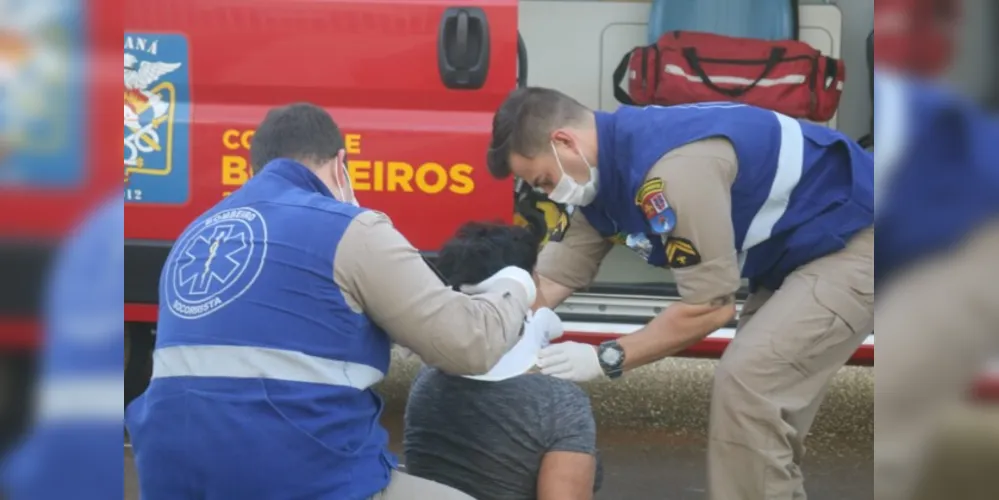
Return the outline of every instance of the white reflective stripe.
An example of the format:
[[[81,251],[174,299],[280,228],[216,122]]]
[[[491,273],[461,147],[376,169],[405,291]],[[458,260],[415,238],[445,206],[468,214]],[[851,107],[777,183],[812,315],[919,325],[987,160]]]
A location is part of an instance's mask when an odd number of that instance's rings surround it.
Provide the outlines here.
[[[789,204],[792,192],[802,177],[804,153],[804,140],[800,124],[797,120],[775,112],[781,128],[781,140],[777,168],[767,199],[751,221],[740,250],[744,252],[769,238],[775,225],[785,213]]]
[[[750,85],[755,84],[760,87],[771,87],[779,85],[795,85],[805,83],[807,79],[806,75],[800,74],[790,74],[776,79],[764,78],[757,82],[756,79],[735,76],[713,75],[708,75],[711,82],[715,84]],[[700,76],[687,74],[681,67],[670,64],[664,66],[664,71],[668,74],[682,77],[691,82],[698,83],[704,82]]]
[[[355,388],[361,390],[369,388],[384,378],[385,374],[376,368],[363,364],[325,359],[294,351],[255,347],[237,346],[174,346],[155,350],[153,354],[154,364],[152,378],[183,377],[212,377],[269,379]]]
[[[643,327],[643,325],[620,323],[573,322],[563,322],[564,331],[571,334],[614,335],[626,335],[634,333]],[[736,334],[735,328],[723,328],[712,333],[706,338],[720,340],[730,340],[734,338]],[[875,338],[872,333],[865,338],[863,345],[870,346],[874,346],[875,342]]]
[[[875,137],[878,143],[874,153],[875,162],[874,177],[875,210],[877,214],[878,201],[881,197],[886,185],[890,182],[890,178],[898,168],[907,144],[909,121],[906,110],[906,96],[904,82],[897,76],[883,72],[878,72],[875,78]]]
[[[75,376],[71,379],[50,379],[42,381],[39,388],[36,412],[36,419],[41,422],[70,421],[78,420],[89,421],[115,421],[119,422],[123,419],[124,383],[120,372],[98,376]]]

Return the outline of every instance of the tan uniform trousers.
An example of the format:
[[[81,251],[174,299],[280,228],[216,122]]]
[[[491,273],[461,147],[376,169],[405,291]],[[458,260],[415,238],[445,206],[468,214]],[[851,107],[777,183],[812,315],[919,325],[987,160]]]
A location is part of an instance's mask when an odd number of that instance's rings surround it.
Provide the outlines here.
[[[999,419],[999,407],[982,405],[978,406],[968,405],[946,413],[929,444],[923,470],[914,478],[916,485],[910,500],[995,500],[999,494]]]
[[[974,382],[989,361],[999,350],[999,223],[982,229],[960,246],[927,261],[896,279],[884,289],[878,306],[876,327],[879,356],[875,372],[875,500],[908,500],[921,493],[915,485],[933,470],[926,469],[927,447],[947,417],[966,400]],[[978,498],[960,496],[956,491],[946,498]],[[999,465],[992,473],[999,478]],[[992,440],[999,435],[993,430]]]
[[[474,498],[456,489],[425,479],[414,476],[395,470],[392,474],[389,485],[386,489],[372,497],[371,500],[475,500]]]
[[[785,500],[806,498],[800,464],[805,451],[803,443],[833,376],[847,361],[874,328],[874,229],[867,229],[855,235],[844,249],[803,266],[792,273],[777,291],[760,290],[749,297],[743,309],[736,335],[723,356],[716,371],[711,404],[708,453],[708,497],[713,500]]]

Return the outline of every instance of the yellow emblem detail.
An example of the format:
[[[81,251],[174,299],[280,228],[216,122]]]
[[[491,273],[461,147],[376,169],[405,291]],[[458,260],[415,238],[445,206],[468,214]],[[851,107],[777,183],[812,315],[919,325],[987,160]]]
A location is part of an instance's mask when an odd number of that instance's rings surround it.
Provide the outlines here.
[[[666,258],[668,265],[672,268],[682,268],[694,266],[701,262],[701,256],[691,241],[683,238],[669,237],[666,243]]]
[[[661,193],[664,191],[665,183],[659,178],[653,178],[646,180],[639,189],[635,198],[635,204],[640,205],[653,194],[657,193]]]

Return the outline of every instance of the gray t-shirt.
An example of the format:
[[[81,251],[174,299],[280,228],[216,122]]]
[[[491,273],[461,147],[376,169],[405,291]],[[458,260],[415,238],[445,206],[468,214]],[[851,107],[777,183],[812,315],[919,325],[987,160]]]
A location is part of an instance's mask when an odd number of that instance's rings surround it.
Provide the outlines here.
[[[562,451],[586,453],[598,456],[596,446],[596,428],[588,395],[574,383],[539,374],[529,374],[498,382],[485,382],[449,375],[433,368],[422,368],[413,385],[406,410],[404,440],[406,472],[453,487],[481,500],[532,500],[536,498],[536,486],[542,458],[547,452]],[[599,487],[602,469],[598,463],[595,486]]]

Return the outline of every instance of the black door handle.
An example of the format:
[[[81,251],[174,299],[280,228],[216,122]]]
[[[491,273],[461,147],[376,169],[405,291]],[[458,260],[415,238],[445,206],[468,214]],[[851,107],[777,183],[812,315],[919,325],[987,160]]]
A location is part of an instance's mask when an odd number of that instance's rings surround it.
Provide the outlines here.
[[[453,7],[445,10],[440,25],[438,41],[438,57],[440,77],[445,86],[452,89],[479,89],[484,85],[488,72],[490,51],[488,21],[484,11],[477,7]]]
[[[468,52],[468,45],[469,17],[466,11],[459,11],[457,15],[457,24],[455,46],[455,60],[463,62]]]
[[[518,63],[517,86],[521,88],[528,86],[528,63],[526,43],[518,30]]]

